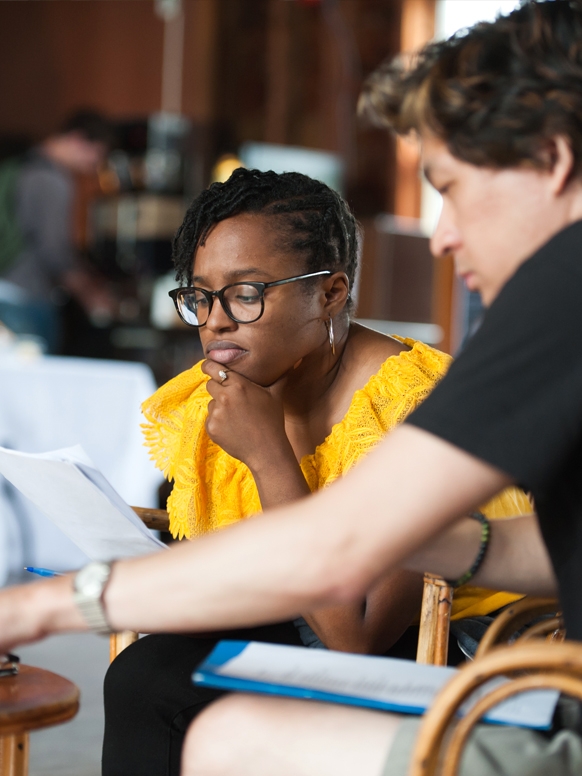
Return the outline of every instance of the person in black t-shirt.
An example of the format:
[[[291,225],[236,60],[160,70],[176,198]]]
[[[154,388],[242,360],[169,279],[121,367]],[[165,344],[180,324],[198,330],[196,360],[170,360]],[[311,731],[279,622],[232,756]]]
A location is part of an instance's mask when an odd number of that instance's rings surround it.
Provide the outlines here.
[[[443,212],[431,245],[436,255],[454,252],[458,272],[471,290],[479,291],[488,310],[481,328],[435,391],[415,413],[344,479],[308,499],[164,553],[82,572],[0,593],[0,650],[57,631],[105,627],[143,631],[207,631],[273,622],[319,606],[356,600],[391,567],[433,571],[451,580],[466,576],[480,548],[481,525],[465,516],[508,484],[517,483],[533,491],[539,515],[493,522],[488,552],[473,579],[479,586],[562,598],[569,637],[582,641],[582,610],[578,597],[582,576],[582,350],[578,341],[582,323],[582,7],[580,0],[527,2],[511,14],[426,48],[409,72],[393,64],[370,77],[363,104],[397,132],[419,132],[426,176],[443,196]],[[298,776],[393,776],[406,773],[418,721],[374,711],[307,702],[233,694],[208,707],[189,731],[183,757],[182,776]],[[526,729],[487,727],[478,729],[462,767],[462,775],[582,774],[582,736],[572,727],[549,737]]]

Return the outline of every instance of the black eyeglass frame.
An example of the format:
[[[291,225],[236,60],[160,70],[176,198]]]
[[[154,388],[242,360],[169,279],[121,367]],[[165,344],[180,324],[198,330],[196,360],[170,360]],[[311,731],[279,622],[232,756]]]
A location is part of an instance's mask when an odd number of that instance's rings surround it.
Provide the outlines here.
[[[173,299],[177,313],[181,319],[186,325],[197,328],[201,328],[206,325],[207,321],[211,314],[214,299],[218,298],[223,310],[230,319],[239,324],[253,323],[260,319],[264,312],[264,291],[268,288],[286,284],[296,281],[318,276],[328,276],[334,273],[330,270],[325,270],[291,277],[276,281],[268,282],[243,281],[230,284],[217,291],[210,291],[197,287],[181,287],[168,292],[169,296]],[[225,303],[224,295],[227,290],[236,286],[251,286],[259,292],[261,305],[260,315],[251,320],[240,320],[234,316]],[[179,304],[179,297],[199,291],[206,299],[208,303],[208,318],[203,324],[193,324],[186,320],[181,312]]]

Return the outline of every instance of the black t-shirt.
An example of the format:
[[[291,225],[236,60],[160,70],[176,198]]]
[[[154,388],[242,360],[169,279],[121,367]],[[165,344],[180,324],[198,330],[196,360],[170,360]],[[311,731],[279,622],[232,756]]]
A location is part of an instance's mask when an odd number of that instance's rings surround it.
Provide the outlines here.
[[[543,535],[558,579],[562,604],[569,638],[582,641],[582,220],[560,232],[523,264],[505,286],[487,312],[481,326],[440,384],[406,422],[430,432],[507,473],[525,489],[533,493]]]

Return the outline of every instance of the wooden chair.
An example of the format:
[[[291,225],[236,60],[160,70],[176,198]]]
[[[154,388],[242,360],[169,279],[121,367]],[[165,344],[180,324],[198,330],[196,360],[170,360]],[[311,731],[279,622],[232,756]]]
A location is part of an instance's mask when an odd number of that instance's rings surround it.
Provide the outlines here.
[[[453,588],[443,579],[435,575],[426,573],[424,577],[424,584],[419,629],[419,636],[416,661],[420,663],[447,665],[450,619],[453,597]]]
[[[487,630],[479,645],[474,659],[481,658],[489,652],[493,646],[505,644],[514,636],[519,644],[536,637],[547,636],[548,640],[559,642],[564,641],[565,635],[560,608],[556,599],[527,596],[507,607],[494,621]],[[424,583],[417,655],[417,662],[438,665],[447,665],[448,641],[454,589],[442,579],[427,572],[424,576]],[[541,617],[545,619],[531,625],[523,632],[516,636],[522,628]]]
[[[163,531],[169,531],[169,516],[167,510],[148,508],[132,507],[133,511],[137,514],[147,527],[151,529]]]
[[[475,725],[487,712],[499,703],[521,692],[529,690],[554,689],[582,701],[582,644],[566,642],[550,644],[533,640],[507,647],[494,647],[483,657],[465,665],[456,677],[445,686],[424,718],[419,733],[408,776],[432,776],[438,772],[442,776],[456,776],[464,747]],[[513,677],[508,682],[496,687],[478,701],[467,715],[459,720],[456,715],[459,708],[473,692],[490,680],[500,675]]]
[[[506,643],[511,637],[516,637],[516,643],[521,644],[533,638],[548,636],[550,641],[563,641],[565,634],[558,601],[553,598],[539,598],[527,596],[507,607],[495,620],[487,630],[480,643],[475,656],[476,661],[488,654],[494,646]],[[516,636],[522,628],[540,617],[546,618],[528,627],[523,633]]]
[[[73,683],[58,675],[38,668],[22,665],[17,675],[0,677],[0,776],[24,776],[28,773],[29,751],[29,731],[63,723],[75,716],[79,707],[79,690]]]

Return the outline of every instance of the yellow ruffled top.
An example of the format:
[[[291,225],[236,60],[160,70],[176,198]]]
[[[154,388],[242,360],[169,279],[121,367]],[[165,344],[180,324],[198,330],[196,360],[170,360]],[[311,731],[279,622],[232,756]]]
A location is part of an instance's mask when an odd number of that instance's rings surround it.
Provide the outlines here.
[[[229,455],[207,436],[205,424],[210,397],[205,387],[208,377],[201,372],[202,361],[164,385],[141,406],[146,422],[142,427],[150,457],[169,480],[174,480],[174,486],[167,505],[170,517],[170,530],[175,538],[191,538],[226,526],[260,512],[261,504],[252,474],[246,465]],[[451,361],[450,356],[415,340],[397,338],[411,349],[388,358],[363,388],[355,392],[347,413],[311,455],[304,456],[300,464],[311,491],[325,487],[344,474],[427,397],[434,386],[445,374]],[[520,597],[464,586],[455,592],[453,618],[486,614]],[[531,512],[531,506],[525,494],[514,488],[504,491],[481,510],[491,519]]]

